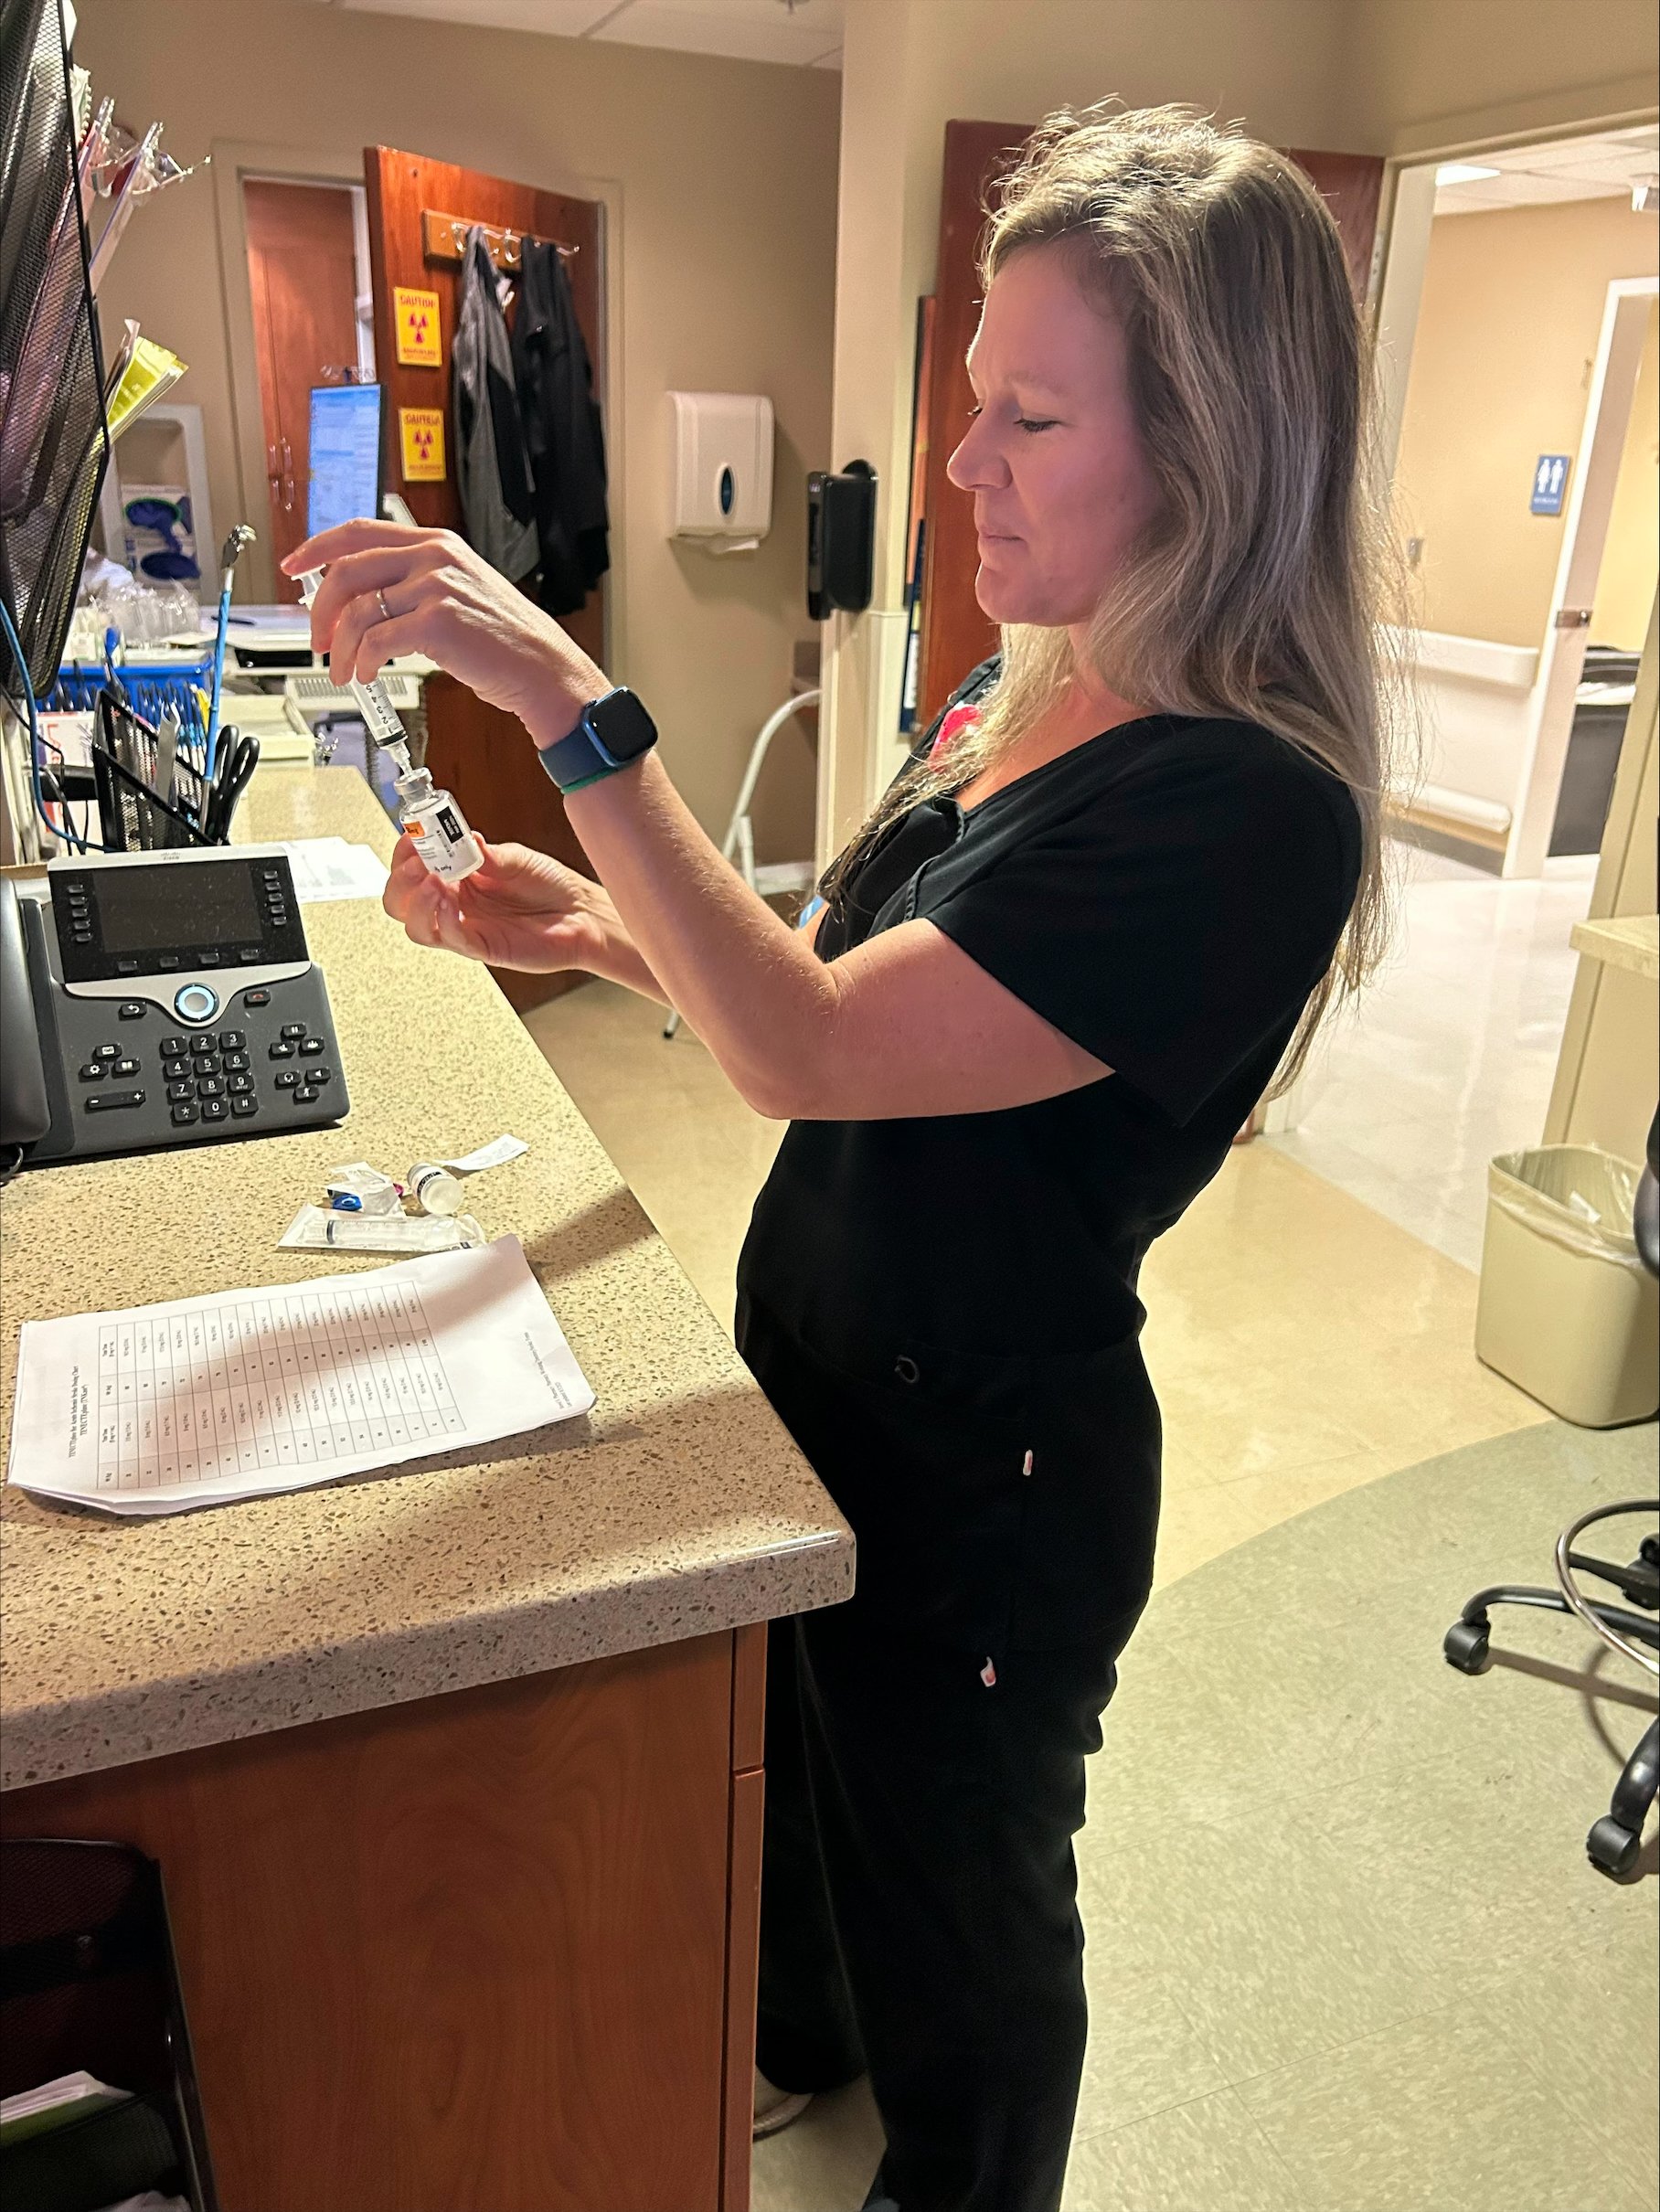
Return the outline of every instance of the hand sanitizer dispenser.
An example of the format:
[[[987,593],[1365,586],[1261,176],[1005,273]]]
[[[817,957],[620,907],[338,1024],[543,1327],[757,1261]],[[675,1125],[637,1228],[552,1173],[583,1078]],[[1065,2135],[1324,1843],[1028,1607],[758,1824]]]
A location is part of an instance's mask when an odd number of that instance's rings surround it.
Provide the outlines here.
[[[671,536],[701,543],[714,554],[754,550],[771,527],[773,455],[773,409],[764,396],[676,391],[669,393],[673,414]]]

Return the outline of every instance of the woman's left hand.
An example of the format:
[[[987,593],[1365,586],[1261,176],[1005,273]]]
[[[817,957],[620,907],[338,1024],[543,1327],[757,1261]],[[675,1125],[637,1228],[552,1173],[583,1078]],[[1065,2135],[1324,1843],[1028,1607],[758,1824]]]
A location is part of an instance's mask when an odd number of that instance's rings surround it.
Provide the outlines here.
[[[347,522],[308,539],[282,561],[285,573],[325,568],[311,615],[314,649],[327,652],[335,682],[370,681],[389,660],[402,654],[424,654],[480,697],[522,719],[538,748],[551,745],[570,732],[585,707],[611,688],[608,678],[554,621],[452,531],[363,518]]]

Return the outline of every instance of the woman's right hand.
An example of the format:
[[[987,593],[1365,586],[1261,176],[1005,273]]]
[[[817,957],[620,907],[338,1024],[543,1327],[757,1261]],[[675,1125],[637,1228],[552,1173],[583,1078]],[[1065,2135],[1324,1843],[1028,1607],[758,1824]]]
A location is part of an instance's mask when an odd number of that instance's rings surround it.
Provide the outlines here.
[[[584,969],[608,973],[626,940],[612,901],[601,888],[546,855],[516,844],[488,845],[477,839],[485,855],[484,866],[455,886],[431,876],[408,836],[399,836],[382,904],[415,943],[449,950],[498,966],[537,972]]]

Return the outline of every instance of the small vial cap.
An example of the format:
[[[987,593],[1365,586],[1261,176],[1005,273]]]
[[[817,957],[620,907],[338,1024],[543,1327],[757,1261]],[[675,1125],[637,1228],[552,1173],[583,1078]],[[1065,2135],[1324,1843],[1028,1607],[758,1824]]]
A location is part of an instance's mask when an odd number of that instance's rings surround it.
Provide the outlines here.
[[[439,1164],[430,1162],[417,1162],[410,1170],[408,1184],[411,1194],[423,1212],[440,1217],[457,1214],[465,1200],[462,1183]]]

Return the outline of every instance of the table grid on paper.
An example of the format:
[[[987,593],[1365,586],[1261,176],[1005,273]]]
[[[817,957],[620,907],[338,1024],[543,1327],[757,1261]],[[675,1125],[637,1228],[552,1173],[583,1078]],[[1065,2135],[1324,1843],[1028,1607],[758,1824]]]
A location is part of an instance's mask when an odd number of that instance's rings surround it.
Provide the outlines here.
[[[139,1311],[110,1316],[100,1327],[98,1489],[128,1493],[280,1469],[312,1469],[410,1442],[440,1443],[465,1428],[417,1288],[407,1281],[328,1284],[261,1296],[255,1292],[173,1315]]]

